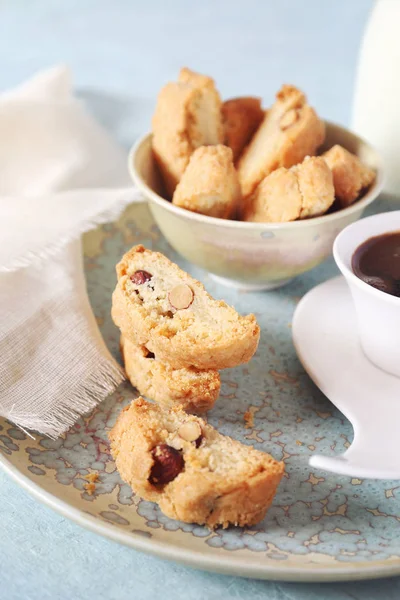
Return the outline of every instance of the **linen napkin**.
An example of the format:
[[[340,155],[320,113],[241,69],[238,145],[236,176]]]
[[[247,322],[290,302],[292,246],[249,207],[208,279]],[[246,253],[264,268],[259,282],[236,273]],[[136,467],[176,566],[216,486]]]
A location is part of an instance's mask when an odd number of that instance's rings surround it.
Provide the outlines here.
[[[113,220],[128,203],[141,199],[138,193],[131,185],[127,174],[125,153],[108,135],[73,94],[71,73],[66,67],[57,67],[39,74],[18,88],[0,95],[0,415],[9,419],[24,430],[31,429],[55,438],[68,429],[80,415],[92,409],[111,392],[124,378],[123,372],[108,351],[99,331],[86,294],[80,239],[82,233],[100,223]]]

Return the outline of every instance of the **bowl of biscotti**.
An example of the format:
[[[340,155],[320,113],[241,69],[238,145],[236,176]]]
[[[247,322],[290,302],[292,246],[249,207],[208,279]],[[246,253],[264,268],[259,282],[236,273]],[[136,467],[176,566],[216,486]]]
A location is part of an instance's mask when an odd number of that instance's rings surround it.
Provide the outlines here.
[[[248,289],[272,289],[313,268],[330,256],[334,239],[343,228],[360,217],[367,206],[377,198],[383,186],[382,159],[371,145],[344,127],[322,120],[308,102],[304,93],[292,85],[282,85],[269,109],[263,108],[261,99],[253,97],[239,97],[223,102],[212,78],[182,68],[177,82],[167,83],[159,93],[152,121],[152,131],[134,145],[129,154],[129,168],[132,178],[147,200],[156,222],[169,243],[186,259],[208,271],[222,283]]]

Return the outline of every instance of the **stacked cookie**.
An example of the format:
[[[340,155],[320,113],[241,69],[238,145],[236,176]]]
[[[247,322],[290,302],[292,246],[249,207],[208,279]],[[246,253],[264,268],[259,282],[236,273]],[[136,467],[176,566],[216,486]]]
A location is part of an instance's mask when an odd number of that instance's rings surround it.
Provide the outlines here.
[[[201,413],[211,408],[218,396],[220,387],[219,370],[236,366],[250,360],[257,348],[259,337],[259,328],[253,314],[243,317],[223,302],[214,300],[205,290],[203,285],[192,278],[161,254],[137,245],[125,255],[117,266],[118,283],[113,295],[112,318],[121,331],[121,348],[128,377],[140,393],[168,406],[178,404],[190,412]]]
[[[112,318],[121,331],[121,347],[127,375],[139,392],[152,398],[156,403],[151,403],[140,397],[121,412],[114,427],[109,434],[111,450],[121,477],[143,498],[157,502],[165,514],[173,518],[210,526],[251,525],[262,519],[273,498],[284,471],[283,463],[278,462],[270,456],[220,434],[203,420],[188,413],[201,413],[212,407],[219,394],[220,385],[219,370],[249,361],[257,349],[260,331],[254,315],[241,316],[223,301],[216,301],[207,293],[203,286],[160,253],[150,251],[140,245],[131,249],[117,266],[118,282],[112,298]]]
[[[115,425],[109,434],[112,454],[121,477],[143,498],[158,503],[161,509],[167,516],[186,522],[193,522],[213,528],[219,526],[226,527],[230,525],[251,526],[262,520],[273,499],[284,472],[284,465],[267,454],[222,435],[202,419],[186,413],[178,407],[168,410],[139,398],[121,412]]]
[[[169,83],[160,91],[152,124],[153,136],[152,141],[153,151],[165,184],[166,195],[176,206],[212,217],[269,223],[286,222],[323,215],[334,205],[339,210],[356,201],[375,179],[375,172],[361,163],[360,159],[340,146],[335,146],[319,157],[315,157],[325,140],[325,124],[309,104],[304,93],[292,85],[282,85],[271,108],[264,112],[259,98],[243,97],[222,102],[213,79],[183,68],[177,82]]]
[[[216,369],[201,370],[191,367],[177,369],[156,359],[154,353],[150,352],[145,346],[136,344],[121,335],[121,352],[124,362],[126,374],[133,386],[143,395],[165,406],[181,405],[187,412],[200,414],[212,408],[219,394],[221,383],[219,373]]]

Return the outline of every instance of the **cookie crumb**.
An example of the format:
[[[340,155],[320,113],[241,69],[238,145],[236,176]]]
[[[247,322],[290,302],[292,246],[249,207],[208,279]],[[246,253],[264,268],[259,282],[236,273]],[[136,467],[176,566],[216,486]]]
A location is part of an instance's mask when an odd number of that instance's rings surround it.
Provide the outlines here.
[[[244,413],[245,428],[246,427],[247,429],[255,427],[254,426],[254,413],[249,410]]]
[[[96,487],[95,483],[86,483],[88,484],[84,484],[84,488],[87,493],[91,496],[93,495],[96,489]]]
[[[99,476],[97,472],[92,472],[94,473],[90,473],[85,476],[84,475],[84,479],[91,483],[95,483],[95,482],[99,481]]]

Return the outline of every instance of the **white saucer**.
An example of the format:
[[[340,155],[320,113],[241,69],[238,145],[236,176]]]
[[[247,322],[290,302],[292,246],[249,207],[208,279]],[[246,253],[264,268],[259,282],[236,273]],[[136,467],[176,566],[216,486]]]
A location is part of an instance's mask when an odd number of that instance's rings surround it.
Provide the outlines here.
[[[322,284],[310,291],[300,302],[295,312],[292,325],[293,339],[298,356],[305,369],[314,382],[329,399],[352,423],[354,430],[354,440],[349,449],[341,456],[331,457],[315,455],[310,458],[310,466],[359,478],[400,479],[400,379],[377,368],[366,358],[359,344],[355,311],[349,289],[343,277],[338,277]]]

